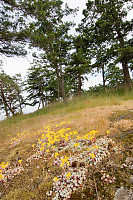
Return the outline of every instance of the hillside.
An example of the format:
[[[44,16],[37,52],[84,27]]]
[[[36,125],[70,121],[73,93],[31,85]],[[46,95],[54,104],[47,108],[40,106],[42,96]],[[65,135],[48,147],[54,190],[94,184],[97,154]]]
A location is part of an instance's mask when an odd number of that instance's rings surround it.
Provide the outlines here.
[[[113,200],[121,199],[121,194],[126,200],[126,195],[132,197],[131,191],[133,179],[131,172],[132,168],[133,115],[133,96],[131,92],[123,96],[115,95],[83,96],[80,98],[75,98],[67,102],[67,104],[57,103],[34,113],[26,115],[20,115],[0,122],[0,195],[2,200],[17,200],[26,199],[24,200],[38,199],[42,200],[46,199],[73,199],[80,200],[84,199]]]

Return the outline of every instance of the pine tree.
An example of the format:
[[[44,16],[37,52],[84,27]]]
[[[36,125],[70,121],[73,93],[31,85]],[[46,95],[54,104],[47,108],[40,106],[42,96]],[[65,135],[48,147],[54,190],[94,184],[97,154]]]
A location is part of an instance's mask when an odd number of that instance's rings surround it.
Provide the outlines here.
[[[131,47],[128,40],[128,35],[132,30],[132,21],[126,19],[127,14],[129,10],[133,7],[126,7],[130,1],[121,0],[103,1],[98,0],[96,1],[88,0],[87,5],[86,3],[86,8],[83,12],[84,16],[83,22],[80,26],[80,28],[88,40],[88,45],[95,46],[93,47],[95,54],[99,53],[97,51],[97,46],[100,46],[106,44],[106,46],[111,48],[115,46],[113,56],[117,55],[115,60],[119,60],[117,58],[120,57],[119,62],[121,62],[123,71],[124,78],[124,82],[127,86],[131,87],[131,81],[128,68],[129,57],[125,56],[121,56],[125,51],[126,53],[125,49],[127,49],[127,47],[131,54]]]

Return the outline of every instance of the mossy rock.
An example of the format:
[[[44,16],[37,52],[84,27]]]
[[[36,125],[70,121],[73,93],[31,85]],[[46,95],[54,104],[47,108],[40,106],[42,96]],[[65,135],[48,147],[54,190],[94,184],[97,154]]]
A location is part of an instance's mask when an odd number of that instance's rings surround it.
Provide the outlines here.
[[[123,119],[133,120],[133,110],[127,110],[123,111],[119,111],[114,113],[110,116],[110,120],[113,121],[115,121]]]

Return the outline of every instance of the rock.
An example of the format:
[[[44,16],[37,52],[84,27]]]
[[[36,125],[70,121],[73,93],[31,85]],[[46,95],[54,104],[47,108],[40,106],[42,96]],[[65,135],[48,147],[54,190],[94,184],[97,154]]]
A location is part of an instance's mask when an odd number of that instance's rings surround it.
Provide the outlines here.
[[[128,191],[130,190],[123,188],[125,187],[122,187],[116,191],[114,200],[133,200],[133,194],[132,190]]]

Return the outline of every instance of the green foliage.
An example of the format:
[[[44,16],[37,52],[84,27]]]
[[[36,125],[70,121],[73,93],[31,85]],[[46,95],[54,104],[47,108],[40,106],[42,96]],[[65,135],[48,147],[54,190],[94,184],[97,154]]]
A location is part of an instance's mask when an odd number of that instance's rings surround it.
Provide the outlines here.
[[[23,97],[22,97],[21,78],[19,74],[13,77],[11,77],[2,71],[0,74],[0,89],[1,87],[0,94],[0,105],[1,109],[5,111],[7,118],[10,114],[13,115],[18,112],[22,113],[22,106],[24,103]]]
[[[132,6],[128,6],[125,10],[125,6],[126,4],[127,6],[130,1],[126,1],[122,0],[118,1],[114,0],[110,1],[98,1],[88,0],[87,5],[86,3],[87,8],[83,10],[84,17],[78,29],[84,36],[88,42],[87,51],[91,51],[92,57],[92,58],[96,58],[96,62],[94,66],[95,67],[99,67],[104,64],[108,64],[113,61],[114,58],[117,62],[121,62],[123,71],[124,78],[123,80],[126,85],[131,86],[131,81],[129,73],[127,64],[132,58],[132,48],[128,38],[128,34],[132,31],[132,21],[128,20],[125,20],[125,16],[126,18],[128,11],[132,10]]]
[[[49,103],[56,100],[58,96],[58,89],[56,77],[54,72],[51,70],[49,65],[44,65],[43,62],[41,66],[41,63],[39,61],[35,61],[33,66],[28,70],[28,73],[26,81],[26,87],[25,89],[28,93],[27,100],[28,102],[26,103],[29,104],[33,106],[39,103],[39,108],[41,103],[43,108],[45,106]],[[28,103],[29,101],[33,101],[30,103]]]
[[[112,64],[110,64],[107,68],[105,72],[105,79],[108,84],[108,86],[114,87],[118,87],[117,88],[121,85],[122,85],[123,81],[123,74],[122,69],[118,68],[120,67],[115,66]]]
[[[3,54],[7,56],[18,55],[16,56],[24,55],[22,56],[26,55],[27,51],[24,48],[25,46],[23,38],[23,31],[21,30],[23,26],[22,24],[24,24],[24,17],[22,14],[22,12],[18,12],[18,9],[17,4],[15,0],[11,1],[7,1],[1,0],[0,3],[0,10],[1,8],[0,17],[0,54]]]

